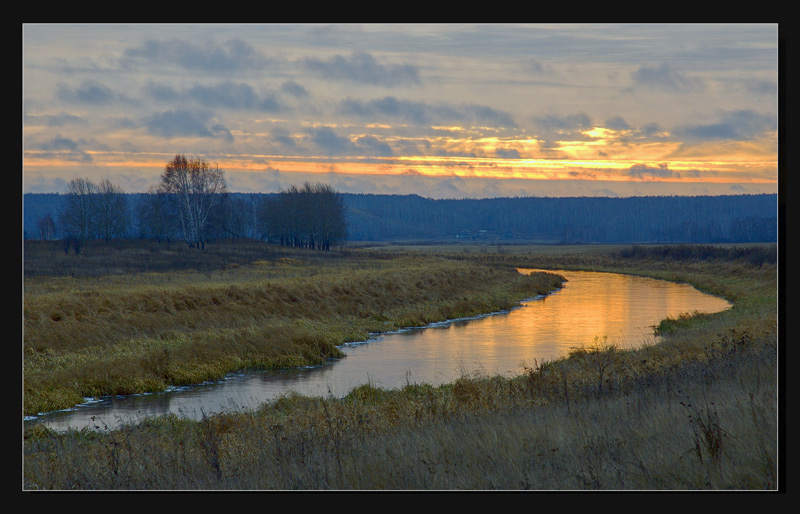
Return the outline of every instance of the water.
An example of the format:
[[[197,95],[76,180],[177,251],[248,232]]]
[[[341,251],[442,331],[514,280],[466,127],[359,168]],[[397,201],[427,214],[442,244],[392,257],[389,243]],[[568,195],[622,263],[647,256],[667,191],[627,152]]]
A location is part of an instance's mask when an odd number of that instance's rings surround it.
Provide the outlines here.
[[[291,391],[310,396],[344,396],[355,387],[367,383],[384,388],[398,388],[410,383],[430,383],[435,385],[450,382],[467,373],[513,376],[522,372],[525,365],[561,357],[572,348],[590,345],[599,337],[624,348],[655,342],[653,329],[663,318],[693,311],[714,313],[731,307],[727,301],[700,292],[689,285],[611,273],[556,271],[568,280],[557,293],[524,302],[520,307],[501,313],[382,335],[371,340],[341,347],[347,357],[323,366],[299,370],[240,373],[232,374],[222,381],[163,393],[96,399],[70,410],[47,414],[35,420],[58,430],[87,427],[111,428],[149,416],[172,413],[196,419],[208,414],[256,407]]]

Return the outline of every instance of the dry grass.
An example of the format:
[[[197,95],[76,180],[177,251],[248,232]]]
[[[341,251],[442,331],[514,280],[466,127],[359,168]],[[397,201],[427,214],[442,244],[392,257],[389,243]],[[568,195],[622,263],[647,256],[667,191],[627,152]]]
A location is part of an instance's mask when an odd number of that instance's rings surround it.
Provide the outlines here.
[[[689,282],[735,301],[735,308],[710,316],[684,316],[663,325],[663,343],[623,352],[599,339],[594,346],[578,348],[562,359],[534,364],[520,377],[467,376],[443,386],[413,385],[391,392],[365,384],[342,399],[308,398],[292,394],[251,412],[215,415],[198,422],[167,416],[117,430],[54,433],[37,426],[25,432],[25,489],[62,489],[413,490],[518,490],[776,490],[779,486],[777,428],[777,316],[775,267],[744,262],[672,262],[614,257],[613,252],[592,256],[590,252],[534,254],[519,253],[511,260],[520,267],[590,267],[623,270]],[[477,262],[507,263],[510,252]]]
[[[317,364],[342,355],[336,345],[367,339],[369,334],[509,308],[524,298],[558,288],[559,280],[551,275],[524,278],[509,267],[499,268],[433,256],[406,256],[390,259],[361,255],[345,260],[338,256],[320,260],[318,252],[306,251],[268,261],[262,260],[208,272],[155,273],[74,278],[36,276],[25,280],[24,313],[24,413],[32,414],[69,407],[82,402],[84,397],[158,391],[170,386],[191,384],[222,378],[226,373],[247,368],[280,368]]]

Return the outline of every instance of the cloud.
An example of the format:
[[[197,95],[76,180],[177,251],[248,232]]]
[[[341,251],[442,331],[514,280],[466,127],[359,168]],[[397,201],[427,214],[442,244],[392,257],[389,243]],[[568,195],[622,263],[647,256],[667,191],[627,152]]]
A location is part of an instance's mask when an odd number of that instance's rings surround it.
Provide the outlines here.
[[[26,145],[28,150],[37,150],[38,157],[46,159],[57,159],[61,161],[65,161],[85,163],[89,163],[93,161],[92,156],[81,149],[87,145],[86,140],[80,139],[76,140],[58,135],[45,141]]]
[[[306,69],[327,80],[339,80],[390,87],[405,85],[416,85],[420,84],[419,72],[416,66],[405,64],[399,65],[379,63],[371,54],[360,51],[347,56],[337,55],[325,60],[314,58],[305,58],[302,63]]]
[[[132,101],[124,95],[95,80],[85,80],[80,86],[72,87],[66,84],[62,83],[57,84],[56,96],[63,102],[96,105],[107,105],[119,102],[129,103]]]
[[[62,137],[58,136],[37,145],[39,149],[50,151],[59,151],[63,150],[70,151],[76,151],[80,148],[78,142],[72,139]]]
[[[235,109],[252,109],[259,104],[259,99],[252,87],[244,83],[235,83],[228,81],[209,86],[197,84],[189,89],[188,94],[197,102],[207,107],[223,107]]]
[[[542,116],[534,117],[533,121],[539,130],[536,136],[539,141],[539,145],[540,149],[545,150],[556,148],[560,146],[559,142],[565,138],[573,140],[588,139],[582,132],[593,127],[593,121],[587,114],[581,113],[566,115],[560,115],[550,114]]]
[[[337,135],[333,129],[329,127],[313,127],[305,130],[312,142],[329,155],[336,155],[350,152],[356,147],[349,138]]]
[[[285,146],[291,147],[295,147],[296,145],[295,141],[287,131],[281,128],[274,128],[271,134],[273,139],[278,142]]]
[[[164,84],[151,82],[143,88],[143,94],[150,98],[161,102],[170,103],[174,103],[185,100],[185,94],[177,91],[171,87]]]
[[[341,101],[338,109],[341,114],[373,119],[380,118],[390,118],[419,125],[424,125],[454,122],[506,127],[515,127],[516,124],[510,114],[487,106],[476,104],[466,104],[456,105],[440,104],[436,105],[420,102],[401,100],[391,96],[365,101],[348,98]]]
[[[387,157],[393,155],[392,148],[386,143],[373,136],[362,136],[356,140],[356,145],[366,151],[367,155]]]
[[[146,41],[139,46],[125,49],[123,53],[122,61],[125,66],[131,66],[135,64],[153,64],[170,67],[176,67],[188,70],[218,73],[263,69],[269,61],[266,57],[244,41],[237,39],[233,39],[221,44],[211,41],[197,43],[175,39],[167,41],[160,41],[150,40]]]
[[[702,80],[697,78],[688,76],[681,72],[672,68],[670,64],[664,63],[657,67],[652,66],[645,63],[640,66],[637,70],[631,73],[631,77],[635,84],[647,87],[677,91],[683,91],[700,89],[704,86]]]
[[[535,121],[539,127],[549,131],[577,131],[592,128],[592,119],[585,113],[578,113],[576,114],[566,115],[562,116],[558,115],[548,115],[536,117]]]
[[[544,67],[535,59],[531,58],[526,60],[522,63],[522,69],[530,73],[536,74],[540,74],[544,73]]]
[[[467,104],[460,107],[468,117],[479,123],[489,124],[490,126],[517,127],[510,114],[487,106],[474,104]]]
[[[777,121],[773,115],[756,113],[754,110],[745,109],[722,112],[720,116],[721,120],[716,123],[685,126],[675,131],[680,135],[695,139],[723,139],[746,140],[756,137],[765,132],[777,129]]]
[[[752,80],[744,80],[742,85],[747,93],[763,96],[776,96],[778,92],[778,87],[775,81],[761,80],[754,79]]]
[[[670,177],[679,177],[680,174],[669,169],[668,165],[666,163],[662,163],[657,166],[650,166],[643,164],[636,164],[630,167],[627,173],[631,176],[639,178],[650,177],[657,177],[661,178]]]
[[[605,123],[605,127],[614,130],[620,131],[624,130],[628,130],[632,127],[620,116],[614,116],[608,119],[607,119]]]
[[[249,84],[241,82],[224,81],[213,85],[196,84],[190,88],[178,91],[166,85],[158,83],[151,83],[144,87],[144,94],[151,98],[161,102],[173,104],[177,103],[194,102],[208,108],[217,107],[239,110],[256,110],[274,112],[282,110],[282,106],[272,94],[259,95]]]
[[[230,132],[226,133],[226,129],[217,123],[210,128],[206,125],[211,114],[199,111],[175,110],[155,114],[145,118],[145,124],[148,130],[155,135],[168,138],[197,136],[202,137],[213,137],[218,134],[222,134],[226,139]]]
[[[68,125],[85,125],[88,123],[84,118],[66,113],[62,112],[56,115],[35,115],[25,114],[24,117],[25,124],[29,126],[39,126],[58,127]]]
[[[639,134],[646,137],[661,137],[666,134],[665,130],[656,123],[650,123],[642,126],[638,131]]]
[[[505,159],[516,159],[520,158],[519,152],[515,149],[508,149],[498,148],[496,152],[497,157]]]
[[[281,86],[281,91],[297,98],[304,98],[309,96],[308,91],[301,85],[292,80],[284,82]]]

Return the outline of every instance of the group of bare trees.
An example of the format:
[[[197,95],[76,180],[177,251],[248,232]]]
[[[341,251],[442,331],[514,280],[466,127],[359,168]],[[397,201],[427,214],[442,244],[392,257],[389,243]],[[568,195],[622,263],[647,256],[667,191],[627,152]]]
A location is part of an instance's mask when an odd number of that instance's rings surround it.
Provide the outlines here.
[[[58,215],[62,230],[66,235],[65,241],[74,246],[77,253],[83,242],[92,238],[103,239],[107,241],[125,235],[130,221],[126,197],[123,190],[106,179],[97,184],[85,178],[79,178],[71,181],[67,186],[63,205]],[[40,231],[53,232],[52,219],[44,218],[40,224]]]
[[[270,241],[283,245],[325,250],[329,250],[331,245],[346,239],[347,233],[344,200],[329,184],[317,183],[305,183],[302,187],[292,186],[275,197],[265,200],[262,206],[261,217],[263,224],[267,229],[266,238]]]
[[[140,237],[161,241],[182,238],[190,247],[203,249],[210,238],[224,234],[232,239],[259,237],[280,244],[326,250],[347,237],[343,199],[327,184],[305,184],[301,187],[293,186],[277,195],[267,196],[260,204],[239,198],[229,198],[223,171],[201,159],[176,155],[165,167],[158,184],[150,187],[135,207]],[[76,253],[87,239],[109,239],[125,237],[130,223],[126,194],[106,179],[96,185],[86,178],[77,178],[68,184],[58,217],[66,246],[74,245]],[[39,231],[43,238],[50,239],[56,230],[53,219],[43,218],[39,223]]]

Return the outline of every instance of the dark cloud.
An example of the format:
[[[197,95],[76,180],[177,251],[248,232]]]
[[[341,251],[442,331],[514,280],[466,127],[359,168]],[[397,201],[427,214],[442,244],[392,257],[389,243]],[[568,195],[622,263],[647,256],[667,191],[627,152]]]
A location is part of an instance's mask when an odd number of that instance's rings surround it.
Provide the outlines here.
[[[149,40],[136,47],[129,48],[124,51],[122,61],[124,65],[131,65],[135,63],[145,63],[180,68],[188,70],[212,72],[231,72],[263,69],[268,62],[267,58],[247,43],[238,39],[234,39],[221,44],[211,41],[197,43],[176,39],[166,41]]]
[[[664,130],[656,123],[649,123],[641,127],[638,131],[639,134],[646,137],[650,137],[657,136],[664,133]]]
[[[474,104],[465,104],[463,108],[465,115],[478,123],[487,124],[491,126],[514,127],[517,126],[511,115],[505,112],[486,106]]]
[[[58,136],[37,145],[39,149],[47,151],[75,151],[79,150],[79,143],[72,139]]]
[[[374,156],[388,157],[393,155],[392,148],[386,143],[373,136],[362,136],[356,140],[356,146],[365,150],[367,155]]]
[[[563,116],[551,114],[534,118],[534,122],[538,129],[536,137],[539,139],[540,148],[543,150],[558,148],[560,145],[559,141],[566,137],[575,140],[589,138],[579,132],[593,128],[593,121],[585,112]]]
[[[168,111],[152,115],[145,119],[145,124],[149,132],[155,135],[168,138],[181,137],[213,137],[223,131],[222,127],[215,124],[213,130],[207,125],[210,115],[204,112],[191,111],[185,110],[176,110],[174,111]]]
[[[349,138],[337,135],[335,131],[329,127],[316,127],[305,130],[312,142],[329,155],[335,155],[350,152],[356,147]]]
[[[62,112],[56,115],[34,115],[26,114],[24,117],[25,124],[31,126],[41,126],[56,127],[79,124],[84,125],[88,122],[83,118]]]
[[[610,118],[605,121],[605,127],[614,130],[629,130],[631,127],[622,117],[618,116],[614,116]]]
[[[272,130],[272,138],[283,145],[290,147],[296,146],[295,141],[287,131],[281,128],[276,128]]]
[[[347,115],[351,115],[366,118],[389,118],[420,125],[434,124],[452,122],[465,122],[492,126],[513,127],[517,126],[510,114],[490,107],[474,104],[450,105],[434,105],[421,102],[402,100],[392,97],[383,98],[366,101],[355,100],[350,98],[343,100],[339,103],[339,113]]]
[[[90,154],[84,152],[82,148],[86,146],[86,141],[79,139],[75,139],[64,137],[59,135],[45,141],[29,145],[27,149],[35,149],[43,153],[38,154],[40,157],[71,161],[72,162],[89,163],[93,160]]]
[[[306,69],[328,80],[341,80],[389,87],[405,85],[420,85],[419,71],[415,66],[404,64],[399,65],[391,64],[380,64],[371,54],[364,52],[355,52],[348,56],[337,55],[325,60],[313,58],[306,58],[302,62]]]
[[[679,71],[674,69],[667,63],[663,63],[659,66],[655,67],[647,64],[643,64],[635,71],[631,73],[631,77],[635,84],[647,87],[677,91],[697,90],[703,87],[703,81],[697,78],[689,76]]]
[[[62,83],[57,84],[56,96],[61,100],[70,103],[75,103],[95,105],[107,105],[119,102],[129,103],[130,99],[96,80],[87,80],[76,87],[72,87],[66,84]]]
[[[565,116],[553,115],[547,115],[535,118],[536,125],[548,131],[569,131],[591,129],[593,124],[591,119],[586,113],[580,113]]]
[[[394,118],[420,125],[430,123],[431,119],[427,107],[424,103],[399,100],[393,97],[384,97],[384,98],[367,101],[356,100],[349,98],[341,101],[339,105],[339,110],[342,114],[351,115],[368,118]]]
[[[268,94],[261,96],[247,83],[226,81],[212,85],[197,84],[188,89],[177,91],[167,85],[151,83],[144,88],[144,94],[159,101],[171,104],[190,101],[195,102],[207,108],[218,107],[239,110],[257,110],[275,112],[283,108],[274,95]]]
[[[773,115],[761,114],[751,110],[736,110],[724,112],[720,116],[720,121],[716,123],[680,127],[676,132],[683,136],[695,139],[722,139],[745,140],[751,139],[765,132],[777,129],[777,121]]]
[[[161,102],[170,103],[175,103],[185,99],[185,95],[164,84],[150,82],[143,89],[143,94],[150,98]]]
[[[234,138],[231,132],[228,128],[221,124],[215,124],[210,127],[211,132],[217,137],[221,138],[226,142],[232,142]]]
[[[496,150],[497,157],[505,159],[516,159],[520,157],[519,152],[515,149],[501,149]]]
[[[309,96],[308,91],[301,85],[292,80],[285,82],[281,85],[281,91],[297,98],[304,98]]]
[[[260,99],[256,107],[261,111],[272,112],[276,112],[284,110],[284,107],[278,100],[274,95],[268,94]]]
[[[211,86],[197,84],[190,89],[188,93],[195,101],[207,107],[222,107],[234,109],[252,109],[258,105],[259,101],[258,95],[254,91],[248,84],[227,81]]]
[[[643,164],[635,164],[629,168],[628,173],[631,176],[639,178],[650,177],[658,177],[662,178],[669,177],[679,177],[680,174],[669,169],[668,165],[666,163],[662,163],[657,166],[650,166]]]

